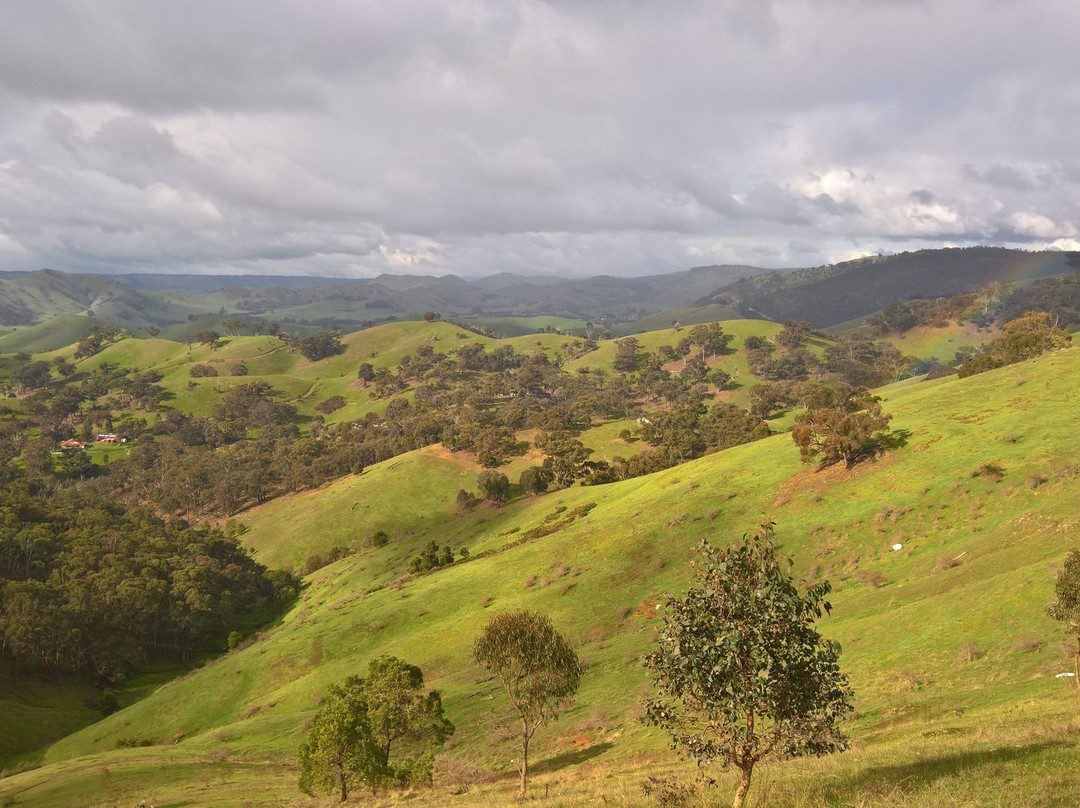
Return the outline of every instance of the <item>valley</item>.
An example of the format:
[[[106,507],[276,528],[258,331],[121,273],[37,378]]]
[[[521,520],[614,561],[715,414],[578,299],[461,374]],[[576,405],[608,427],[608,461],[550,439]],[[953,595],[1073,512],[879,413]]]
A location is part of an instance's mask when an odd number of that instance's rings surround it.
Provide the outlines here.
[[[447,322],[416,319],[343,334],[337,353],[312,361],[281,335],[225,335],[213,344],[120,336],[90,356],[76,359],[74,344],[0,360],[11,391],[1,423],[12,485],[65,496],[112,497],[125,514],[221,531],[262,567],[298,577],[298,594],[263,623],[255,610],[204,636],[193,659],[131,663],[114,688],[120,709],[104,717],[93,705],[107,690],[76,661],[38,668],[16,653],[9,633],[2,703],[0,805],[328,805],[333,797],[309,797],[297,790],[296,750],[326,689],[386,653],[420,666],[458,730],[436,758],[433,785],[379,793],[374,804],[498,805],[515,803],[515,767],[496,685],[472,659],[472,642],[494,613],[526,608],[548,614],[587,665],[574,706],[537,735],[530,800],[551,806],[659,804],[641,790],[646,777],[694,778],[695,770],[667,748],[667,737],[640,722],[650,679],[640,659],[654,647],[666,593],[684,593],[700,541],[727,546],[767,521],[800,583],[832,582],[832,613],[818,621],[819,631],[838,644],[856,698],[848,752],[768,764],[758,774],[750,805],[1073,805],[1076,791],[1077,691],[1061,629],[1046,613],[1065,554],[1080,544],[1080,433],[1070,427],[1080,391],[1080,347],[1056,347],[968,377],[910,375],[918,362],[942,361],[1003,334],[1001,322],[916,325],[900,333],[840,335],[761,320],[725,319],[713,327],[669,326],[618,340],[542,332],[495,339]],[[897,440],[849,465],[803,463],[789,431],[817,396],[868,378]],[[107,420],[127,443],[90,447],[78,468],[33,450],[64,434],[105,429]],[[728,804],[738,778],[712,769],[718,785],[685,796],[686,805]],[[452,549],[453,563],[416,572],[411,563],[430,543]],[[31,361],[47,362],[55,374],[37,390],[14,388]],[[480,480],[493,473],[507,476],[505,494],[488,496]],[[525,490],[523,471],[551,474],[544,491]],[[71,406],[56,404],[69,387],[85,396]],[[851,366],[841,360],[877,345]],[[12,542],[22,528],[7,514]],[[75,366],[65,379],[58,358]]]

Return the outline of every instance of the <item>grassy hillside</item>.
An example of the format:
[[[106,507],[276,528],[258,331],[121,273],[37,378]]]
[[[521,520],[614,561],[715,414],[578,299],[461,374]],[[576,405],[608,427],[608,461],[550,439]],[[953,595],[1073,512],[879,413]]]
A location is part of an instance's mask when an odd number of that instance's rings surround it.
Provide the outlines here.
[[[0,353],[13,353],[24,352],[33,354],[54,351],[73,344],[87,335],[92,324],[103,324],[101,320],[81,315],[61,315],[43,324],[22,327],[0,336]]]
[[[571,331],[585,328],[587,321],[547,316],[535,317],[489,317],[469,318],[468,322],[473,325],[490,329],[501,337],[512,337],[525,336],[536,333],[538,329],[552,328],[562,331]]]
[[[749,406],[748,389],[760,380],[749,371],[743,349],[743,343],[746,337],[753,335],[771,339],[781,330],[781,325],[763,320],[731,320],[722,323],[724,333],[731,335],[733,339],[727,345],[728,352],[721,356],[711,358],[708,363],[710,367],[719,367],[731,374],[733,378],[731,389],[722,395],[723,399],[743,407]],[[568,362],[566,366],[571,372],[585,367],[599,368],[611,375],[616,351],[616,340],[606,340],[599,343],[597,350]],[[655,353],[661,345],[674,345],[689,332],[681,327],[677,330],[670,328],[633,335],[645,352]],[[683,365],[682,359],[664,366],[676,373]],[[820,349],[816,339],[810,347]]]
[[[459,730],[447,755],[505,774],[512,754],[494,727],[502,697],[470,660],[471,640],[495,611],[526,606],[543,609],[574,642],[589,666],[576,707],[537,740],[538,788],[552,788],[551,805],[644,804],[637,786],[644,774],[672,767],[663,739],[636,721],[647,680],[637,660],[649,647],[662,592],[684,589],[694,546],[703,538],[725,544],[763,520],[772,520],[800,578],[834,582],[833,616],[820,622],[825,634],[841,642],[858,700],[853,752],[827,760],[766,767],[752,796],[773,805],[1000,805],[1006,781],[1009,804],[1072,805],[1078,785],[1075,693],[1054,675],[1066,667],[1056,626],[1044,614],[1056,566],[1080,539],[1080,433],[1070,427],[1080,386],[1080,348],[974,377],[902,384],[883,393],[895,427],[911,430],[907,446],[873,463],[821,471],[802,465],[788,435],[727,450],[649,477],[595,488],[575,488],[464,515],[431,506],[462,479],[462,468],[421,459],[433,472],[390,496],[393,474],[412,473],[399,457],[350,481],[249,514],[251,540],[266,557],[298,557],[327,533],[360,539],[377,524],[395,524],[394,542],[382,549],[365,549],[311,575],[299,604],[253,643],[160,688],[154,695],[57,743],[43,755],[44,768],[0,781],[0,798],[18,805],[84,804],[317,805],[296,792],[291,757],[322,691],[381,652],[420,664]],[[472,560],[416,579],[401,578],[402,564],[428,540],[470,549]],[[511,784],[500,781],[453,799],[459,805],[503,804]],[[446,805],[444,790],[415,796],[417,804]],[[733,784],[725,777],[717,800],[728,801]],[[116,749],[146,741],[149,748]]]
[[[50,269],[44,269],[23,275],[0,279],[0,322],[9,325],[30,325],[44,322],[63,315],[77,315],[94,316],[129,327],[140,327],[157,322],[162,324],[183,318],[192,307],[176,307],[151,294],[141,293],[103,276],[86,274],[70,274]]]
[[[618,325],[611,330],[616,337],[670,328],[675,322],[685,326],[710,322],[739,319],[741,315],[737,307],[728,305],[713,304],[705,306],[682,307],[663,310],[631,322]]]

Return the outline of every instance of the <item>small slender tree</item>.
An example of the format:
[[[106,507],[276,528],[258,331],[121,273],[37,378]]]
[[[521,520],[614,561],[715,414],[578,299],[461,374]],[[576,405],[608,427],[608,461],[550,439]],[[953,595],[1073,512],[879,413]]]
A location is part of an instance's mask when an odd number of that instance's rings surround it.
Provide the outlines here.
[[[529,744],[537,729],[551,720],[557,719],[559,712],[573,703],[584,668],[572,646],[554,627],[549,617],[537,612],[522,610],[495,615],[474,643],[474,660],[498,677],[520,722],[520,794],[527,795]]]
[[[659,638],[659,647],[644,658],[645,665],[653,671],[657,697],[646,702],[644,720],[671,733],[673,748],[680,748],[700,765],[715,760],[738,768],[742,774],[733,805],[743,806],[755,764],[770,756],[787,757],[824,754],[846,748],[837,724],[852,708],[852,692],[838,664],[839,647],[818,635],[813,622],[829,609],[827,581],[800,592],[771,540],[772,523],[728,550],[718,550],[702,541],[700,562],[694,562],[697,583],[681,598],[668,595],[668,610]]]
[[[1074,549],[1069,552],[1062,570],[1059,572],[1055,585],[1055,600],[1047,606],[1046,611],[1050,617],[1062,623],[1067,637],[1071,636],[1075,639],[1074,656],[1074,681],[1080,689],[1080,549]]]

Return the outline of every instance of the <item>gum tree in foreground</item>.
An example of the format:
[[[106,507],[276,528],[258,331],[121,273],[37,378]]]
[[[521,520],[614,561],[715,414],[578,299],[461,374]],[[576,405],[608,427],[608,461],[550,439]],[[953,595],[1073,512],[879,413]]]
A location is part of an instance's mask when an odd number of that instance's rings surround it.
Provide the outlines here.
[[[732,805],[743,806],[755,764],[764,759],[826,754],[846,748],[838,723],[852,708],[852,691],[838,664],[839,646],[822,638],[813,623],[832,607],[825,599],[831,588],[825,581],[800,591],[790,573],[790,562],[779,559],[769,523],[728,550],[717,550],[703,540],[700,560],[693,562],[696,584],[681,598],[669,596],[658,649],[647,655],[644,664],[653,671],[657,697],[646,702],[644,720],[671,733],[672,743],[701,765],[715,760],[740,769],[741,779]]]
[[[550,619],[541,613],[523,610],[495,615],[474,643],[474,660],[497,676],[520,720],[519,740],[521,745],[520,782],[521,795],[526,796],[528,780],[528,751],[530,740],[541,725],[557,718],[559,712],[573,703],[584,668],[572,646],[554,627]]]
[[[354,675],[328,687],[324,700],[297,752],[300,773],[299,786],[304,793],[336,792],[343,803],[356,787],[365,786],[376,792],[378,788],[395,782],[401,785],[430,781],[434,753],[456,729],[445,717],[439,691],[424,692],[424,676],[418,667],[391,656],[380,656],[370,662],[366,678]]]

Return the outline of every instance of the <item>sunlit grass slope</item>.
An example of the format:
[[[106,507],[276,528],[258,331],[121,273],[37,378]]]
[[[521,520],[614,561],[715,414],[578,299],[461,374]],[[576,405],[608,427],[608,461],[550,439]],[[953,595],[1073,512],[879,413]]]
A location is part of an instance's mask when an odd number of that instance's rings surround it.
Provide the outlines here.
[[[953,361],[957,352],[964,348],[973,347],[990,342],[998,332],[994,330],[981,329],[969,323],[961,325],[951,324],[944,327],[916,327],[899,336],[894,333],[873,336],[875,340],[892,343],[904,354],[922,360],[935,359],[943,364]]]
[[[553,316],[538,316],[536,317],[486,317],[470,318],[468,322],[473,325],[489,328],[501,337],[527,336],[536,333],[538,329],[547,328],[552,328],[563,331],[571,331],[577,329],[585,329],[586,321]]]
[[[1056,566],[1080,539],[1080,432],[1071,427],[1080,390],[1080,348],[974,377],[899,386],[883,393],[895,427],[911,431],[906,448],[851,470],[804,467],[787,435],[721,452],[656,475],[602,487],[576,488],[465,515],[446,508],[415,516],[403,496],[380,497],[374,469],[355,479],[355,490],[309,493],[310,509],[249,516],[261,554],[299,557],[322,530],[357,537],[374,528],[376,515],[400,525],[389,547],[361,551],[312,575],[298,605],[246,649],[236,651],[50,748],[43,769],[0,781],[0,793],[21,805],[110,804],[141,799],[163,804],[248,805],[312,805],[296,792],[289,761],[321,692],[380,652],[395,654],[422,666],[459,729],[448,754],[506,773],[513,754],[494,732],[501,696],[470,659],[471,640],[494,612],[526,606],[547,611],[589,664],[576,707],[539,739],[535,753],[541,783],[554,784],[553,806],[607,799],[622,806],[644,804],[636,784],[654,762],[668,761],[663,740],[636,721],[647,680],[638,660],[649,646],[663,592],[684,589],[694,548],[702,538],[723,544],[770,519],[800,578],[834,582],[833,615],[819,625],[839,643],[858,698],[854,752],[833,759],[766,768],[756,786],[770,805],[1070,805],[1078,788],[1076,697],[1055,674],[1067,668],[1058,629],[1045,615]],[[470,561],[414,579],[399,579],[404,561],[428,540],[470,549]],[[499,784],[460,799],[462,806],[507,802]],[[450,481],[461,471],[433,469],[431,489]],[[416,489],[418,513],[439,495]],[[151,749],[115,750],[120,741],[159,744]],[[445,791],[416,799],[430,805],[447,804]]]
[[[665,309],[632,322],[615,326],[612,330],[616,337],[620,336],[667,329],[678,323],[685,327],[715,321],[725,321],[739,319],[740,315],[736,307],[716,304],[706,306]]]
[[[15,329],[0,336],[0,353],[39,353],[57,350],[75,342],[88,334],[90,325],[102,321],[83,315],[62,315],[42,324]]]

